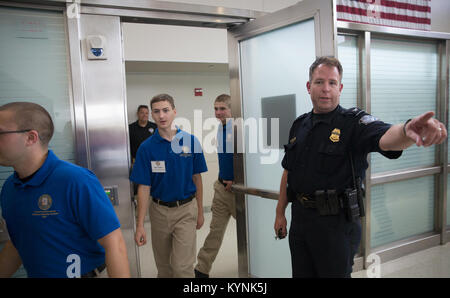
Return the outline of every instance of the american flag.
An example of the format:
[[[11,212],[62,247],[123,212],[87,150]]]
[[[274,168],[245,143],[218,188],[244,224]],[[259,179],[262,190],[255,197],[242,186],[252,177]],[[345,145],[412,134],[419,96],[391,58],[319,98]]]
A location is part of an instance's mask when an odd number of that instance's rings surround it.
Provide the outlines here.
[[[369,24],[396,27],[420,30],[431,30],[431,0],[336,0],[337,17],[338,21],[344,21]]]

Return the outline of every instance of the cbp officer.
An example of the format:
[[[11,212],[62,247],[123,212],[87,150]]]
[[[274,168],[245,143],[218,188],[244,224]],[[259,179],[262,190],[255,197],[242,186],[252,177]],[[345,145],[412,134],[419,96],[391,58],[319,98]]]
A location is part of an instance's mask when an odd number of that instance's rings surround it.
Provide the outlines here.
[[[388,158],[393,159],[400,157],[402,151],[415,143],[418,146],[429,146],[442,143],[447,137],[447,131],[442,123],[433,118],[434,112],[428,112],[400,124],[392,125],[385,123],[357,108],[345,109],[338,104],[342,88],[342,66],[336,58],[320,57],[310,66],[309,79],[306,86],[311,98],[313,107],[312,111],[297,118],[290,129],[289,141],[285,148],[285,155],[282,161],[283,172],[280,185],[280,194],[276,210],[274,229],[281,238],[287,235],[285,211],[288,201],[292,201],[292,216],[289,237],[293,277],[351,277],[353,258],[358,249],[361,236],[361,227],[359,217],[362,212],[362,205],[360,183],[368,166],[367,157],[368,152],[378,152]]]
[[[153,97],[150,103],[153,118],[157,125],[154,135],[142,143],[138,150],[136,160],[130,178],[134,183],[138,184],[138,215],[136,226],[135,240],[138,246],[146,245],[146,233],[144,227],[144,219],[149,203],[150,192],[152,197],[149,210],[151,229],[152,246],[159,277],[167,278],[174,277],[194,277],[194,266],[196,250],[196,229],[200,229],[204,223],[201,173],[207,171],[206,162],[199,142],[193,135],[171,126],[176,114],[174,100],[169,94],[160,94]]]
[[[153,135],[157,127],[156,124],[148,120],[149,118],[149,109],[147,105],[139,105],[137,112],[137,120],[129,125],[130,142],[132,161],[134,161],[136,157],[137,150],[141,143],[148,138]]]
[[[151,136],[152,136],[155,131],[157,127],[156,124],[148,120],[149,118],[149,109],[147,105],[139,105],[137,112],[137,120],[129,125],[129,133],[131,154],[132,160],[132,164],[134,164],[136,157],[137,151],[141,143]],[[137,193],[137,185],[133,184],[134,195],[138,194]]]

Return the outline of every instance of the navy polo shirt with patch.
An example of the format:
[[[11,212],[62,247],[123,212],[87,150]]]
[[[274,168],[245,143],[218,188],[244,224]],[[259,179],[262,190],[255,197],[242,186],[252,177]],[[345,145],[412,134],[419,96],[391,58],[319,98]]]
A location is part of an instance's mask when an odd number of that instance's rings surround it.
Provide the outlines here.
[[[171,142],[162,138],[157,129],[152,137],[143,142],[138,150],[136,160],[130,178],[132,182],[139,184],[151,186],[151,196],[166,202],[181,200],[185,199],[196,193],[196,187],[192,180],[192,176],[207,171],[207,167],[201,146],[196,137],[179,129]]]
[[[89,170],[61,160],[50,150],[44,163],[31,179],[23,182],[19,179],[16,172],[7,179],[0,195],[2,214],[6,222],[9,235],[12,242],[19,254],[29,277],[68,277],[66,273],[74,268],[74,260],[78,257],[79,262],[80,276],[105,263],[105,252],[103,247],[96,241],[120,227],[120,224],[113,207],[96,176]]]

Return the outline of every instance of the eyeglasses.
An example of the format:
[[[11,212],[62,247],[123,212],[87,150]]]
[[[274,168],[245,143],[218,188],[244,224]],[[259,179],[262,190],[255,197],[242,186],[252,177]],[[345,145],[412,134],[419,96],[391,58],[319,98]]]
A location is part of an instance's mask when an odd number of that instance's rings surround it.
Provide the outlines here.
[[[33,129],[27,129],[25,130],[8,131],[0,131],[0,135],[4,134],[17,133],[22,133],[31,131]]]

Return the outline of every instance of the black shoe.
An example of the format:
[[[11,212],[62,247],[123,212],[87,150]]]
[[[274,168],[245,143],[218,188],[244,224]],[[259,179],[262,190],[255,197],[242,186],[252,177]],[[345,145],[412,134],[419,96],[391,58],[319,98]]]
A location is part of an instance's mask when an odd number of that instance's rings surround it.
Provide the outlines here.
[[[194,268],[195,278],[209,278],[209,275],[201,272],[195,269]]]

